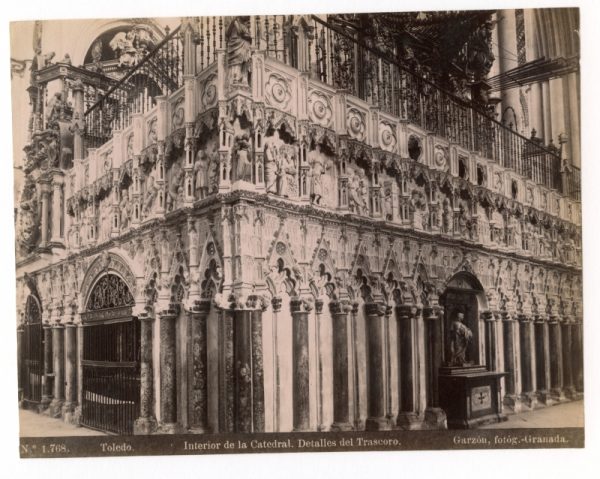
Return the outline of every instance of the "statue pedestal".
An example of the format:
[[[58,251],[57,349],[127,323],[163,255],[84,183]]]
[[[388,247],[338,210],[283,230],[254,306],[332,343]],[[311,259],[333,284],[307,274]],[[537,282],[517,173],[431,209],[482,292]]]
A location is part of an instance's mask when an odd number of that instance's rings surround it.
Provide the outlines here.
[[[501,400],[500,379],[508,373],[487,371],[485,366],[463,366],[461,367],[440,367],[439,372],[439,403],[441,408],[445,410],[447,417],[447,424],[449,429],[469,429],[485,424],[504,421],[508,419],[500,410]]]

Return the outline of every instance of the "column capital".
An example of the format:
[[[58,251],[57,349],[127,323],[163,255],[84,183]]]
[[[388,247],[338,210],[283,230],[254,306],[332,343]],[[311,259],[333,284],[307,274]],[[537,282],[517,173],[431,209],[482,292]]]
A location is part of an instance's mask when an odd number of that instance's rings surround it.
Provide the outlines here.
[[[305,298],[296,297],[291,299],[290,303],[290,307],[292,314],[297,313],[308,313],[313,309],[313,305],[310,301]]]
[[[429,320],[433,321],[442,319],[441,318],[441,314],[443,310],[443,308],[437,305],[433,306],[423,307],[423,317],[425,320]]]
[[[524,323],[532,322],[533,319],[531,315],[523,313],[519,313],[517,316],[518,321]]]
[[[369,316],[377,316],[379,317],[384,315],[385,313],[385,306],[383,303],[375,302],[370,302],[365,304],[366,315]]]
[[[211,300],[195,300],[186,305],[185,310],[187,313],[191,314],[192,318],[198,318],[207,316],[209,314],[211,306]]]
[[[176,303],[166,303],[164,304],[158,305],[158,314],[161,319],[173,319],[177,317],[180,309],[180,305]]]
[[[323,310],[324,302],[324,301],[320,299],[316,299],[315,302],[315,308],[316,314],[321,314]]]
[[[492,311],[486,310],[488,311],[483,311],[480,313],[481,319],[482,319],[487,322],[492,322],[496,321],[496,317]]]
[[[273,307],[273,312],[277,312],[276,313],[281,311],[282,303],[282,298],[280,297],[274,297],[271,299],[272,309]]]
[[[402,304],[396,306],[398,314],[399,319],[410,319],[417,316],[419,313],[419,309],[416,305],[412,304]]]
[[[332,315],[344,315],[348,314],[351,310],[352,308],[348,302],[335,300],[329,303],[329,307]]]

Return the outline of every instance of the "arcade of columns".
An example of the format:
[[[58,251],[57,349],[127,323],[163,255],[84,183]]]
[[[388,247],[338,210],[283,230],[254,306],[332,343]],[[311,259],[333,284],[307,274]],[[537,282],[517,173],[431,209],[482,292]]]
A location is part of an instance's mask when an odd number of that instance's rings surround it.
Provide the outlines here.
[[[580,233],[576,224],[579,205],[494,163],[325,87],[253,50],[251,84],[228,81],[227,51],[222,50],[212,68],[197,72],[193,59],[187,59],[185,87],[171,98],[159,98],[156,109],[135,116],[129,129],[115,132],[110,143],[84,156],[80,128],[82,88],[74,82],[74,169],[66,171],[50,166],[33,180],[41,198],[38,255],[17,265],[20,305],[30,293],[41,299],[44,327],[44,359],[43,405],[53,415],[76,421],[81,400],[81,319],[89,292],[99,275],[111,270],[123,278],[136,301],[132,313],[141,320],[141,412],[135,428],[138,433],[164,432],[332,430],[440,427],[444,419],[437,406],[437,369],[444,361],[444,290],[457,278],[470,278],[479,295],[478,348],[476,361],[508,374],[503,383],[504,404],[513,411],[579,396],[583,389]],[[409,141],[420,146],[418,159],[408,155]],[[460,162],[472,175],[458,177]],[[476,173],[481,168],[487,181],[479,185]],[[57,262],[43,264],[51,250]]]

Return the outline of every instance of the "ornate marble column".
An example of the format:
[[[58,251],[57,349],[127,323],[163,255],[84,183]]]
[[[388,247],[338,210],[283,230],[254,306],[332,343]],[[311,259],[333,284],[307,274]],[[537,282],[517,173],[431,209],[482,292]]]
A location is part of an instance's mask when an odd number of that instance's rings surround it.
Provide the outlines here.
[[[321,327],[322,309],[323,311],[324,302],[320,299],[315,300],[315,312],[316,316],[315,329],[316,363],[317,373],[316,378],[317,386],[316,384],[317,394],[316,402],[317,414],[317,429],[320,431],[324,431],[328,429],[323,422],[323,359],[323,346],[320,333]]]
[[[256,309],[256,300],[250,297],[246,305],[251,309],[240,309],[233,311],[233,333],[232,337],[233,345],[233,378],[233,395],[228,398],[233,401],[232,407],[233,417],[233,431],[247,433],[264,432],[264,389],[262,343],[262,309]]]
[[[345,431],[352,430],[349,413],[349,383],[348,328],[348,315],[351,309],[349,303],[337,301],[332,301],[329,305],[332,317],[333,349],[333,392],[334,396],[333,409],[333,415],[334,421],[331,427],[331,431]]]
[[[191,407],[190,428],[191,432],[200,433],[208,432],[208,419],[207,415],[208,411],[208,359],[207,320],[211,305],[209,300],[195,301],[190,313],[191,317],[192,367],[191,396]]]
[[[62,411],[63,416],[67,422],[78,424],[79,420],[74,416],[78,403],[77,374],[77,356],[78,352],[77,343],[77,324],[72,316],[71,321],[65,324],[65,330],[64,334],[66,363],[65,366],[65,402]]]
[[[563,363],[563,389],[566,396],[572,399],[575,395],[575,391],[573,379],[573,371],[572,338],[572,321],[568,318],[564,318],[562,325],[562,347],[563,357],[562,355]]]
[[[41,409],[47,409],[53,398],[54,385],[53,362],[53,354],[52,327],[46,320],[43,325],[43,343],[44,347],[43,356],[44,369],[43,386],[41,405]]]
[[[384,383],[384,356],[383,352],[384,316],[384,305],[379,303],[367,303],[365,307],[368,351],[367,360],[368,387],[367,402],[368,415],[365,426],[367,430],[386,430],[391,428],[386,415],[386,407]]]
[[[135,420],[134,425],[134,434],[150,434],[156,430],[157,424],[154,412],[154,391],[153,368],[153,329],[154,317],[149,315],[147,310],[141,305],[135,313],[140,321],[140,417]]]
[[[535,372],[534,368],[533,355],[535,351],[533,340],[533,326],[532,317],[522,314],[519,317],[519,328],[521,363],[521,397],[522,403],[531,408],[535,407],[536,402],[536,398],[534,394],[535,386]]]
[[[436,427],[443,427],[446,419],[445,412],[439,406],[438,370],[442,365],[442,350],[443,346],[442,333],[442,315],[439,307],[429,307],[423,309],[423,318],[425,322],[425,328],[427,379],[427,407],[425,413],[425,422]]]
[[[407,429],[414,429],[417,425],[418,417],[415,406],[415,374],[414,357],[415,353],[413,349],[415,325],[414,326],[415,319],[419,311],[414,305],[401,305],[396,307],[396,311],[398,324],[399,344],[400,382],[400,405],[399,412],[396,423],[400,428]]]
[[[519,382],[518,377],[519,372],[518,365],[517,350],[516,346],[519,341],[519,334],[517,322],[510,313],[502,312],[503,329],[504,339],[504,364],[505,370],[508,374],[505,378],[505,386],[506,392],[503,400],[504,404],[510,408],[513,412],[517,412],[521,410],[521,402],[518,396],[518,386]]]
[[[481,311],[481,317],[485,325],[485,340],[486,364],[488,371],[496,371],[498,366],[497,363],[497,353],[496,323],[494,315],[491,311]]]
[[[391,331],[390,330],[390,323],[393,311],[393,307],[388,305],[385,308],[383,339],[384,365],[385,408],[386,414],[386,418],[391,428],[393,426],[394,418],[392,400],[392,366],[390,338]]]
[[[53,360],[54,384],[53,399],[49,407],[51,416],[54,417],[60,417],[65,396],[65,390],[64,367],[65,363],[64,358],[64,326],[58,321],[52,324],[52,342]]]
[[[292,316],[293,360],[293,431],[305,431],[310,428],[309,403],[309,362],[308,339],[308,318],[309,312],[312,308],[306,301],[299,298],[291,299],[290,305]]]
[[[553,399],[560,400],[564,398],[563,389],[563,374],[562,357],[563,353],[562,348],[562,343],[561,326],[557,316],[550,317],[549,328],[550,366],[550,378],[551,392]]]
[[[280,363],[278,351],[278,315],[281,310],[282,303],[282,299],[278,297],[274,297],[271,301],[273,318],[273,339],[272,343],[273,355],[273,372],[274,376],[273,387],[273,405],[274,409],[273,414],[273,428],[277,433],[280,429],[280,382]]]
[[[544,404],[549,404],[550,400],[550,358],[548,326],[544,316],[538,315],[535,319],[534,327],[535,331],[536,372],[537,400]]]
[[[164,433],[174,433],[178,432],[177,416],[177,392],[176,369],[176,322],[178,315],[179,306],[174,304],[170,304],[159,311],[160,347],[160,385],[161,389],[160,400],[160,406],[161,418],[160,431]]]
[[[351,391],[353,402],[354,429],[358,430],[362,430],[364,427],[361,416],[361,408],[360,379],[358,352],[358,338],[357,338],[359,303],[354,302],[352,305],[350,310],[351,314],[349,336],[350,334],[350,348],[348,352],[348,361],[351,365],[350,368],[352,380],[352,386]]]

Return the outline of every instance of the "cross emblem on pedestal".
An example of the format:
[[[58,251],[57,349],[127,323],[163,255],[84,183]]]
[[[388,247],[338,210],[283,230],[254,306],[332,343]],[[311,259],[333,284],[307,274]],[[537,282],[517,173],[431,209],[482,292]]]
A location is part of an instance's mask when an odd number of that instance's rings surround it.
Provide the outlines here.
[[[483,404],[484,402],[487,398],[487,394],[480,392],[478,396],[476,398],[479,402],[479,404]]]

